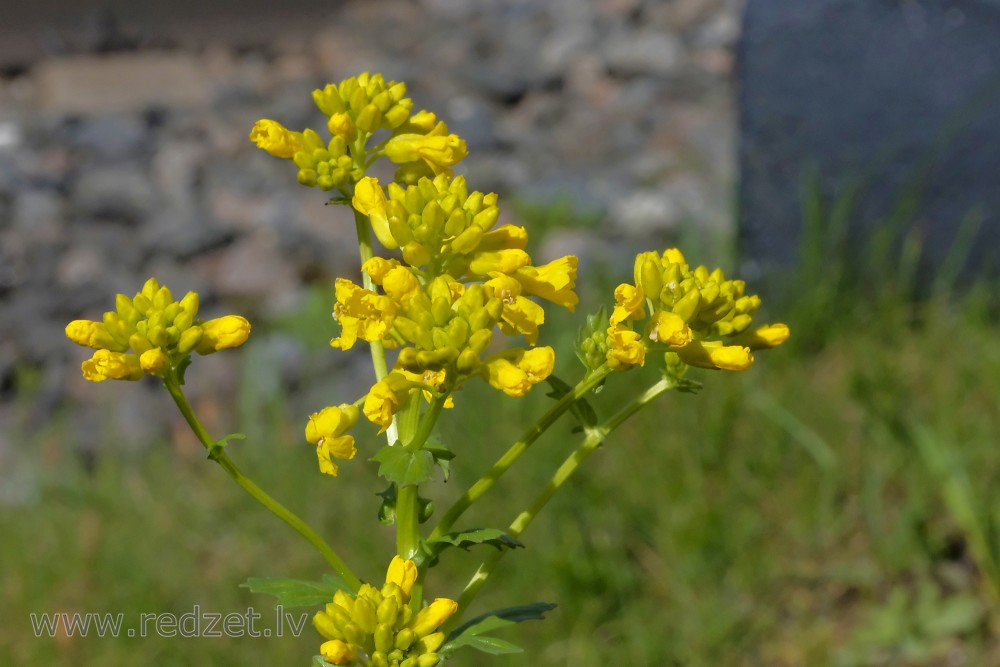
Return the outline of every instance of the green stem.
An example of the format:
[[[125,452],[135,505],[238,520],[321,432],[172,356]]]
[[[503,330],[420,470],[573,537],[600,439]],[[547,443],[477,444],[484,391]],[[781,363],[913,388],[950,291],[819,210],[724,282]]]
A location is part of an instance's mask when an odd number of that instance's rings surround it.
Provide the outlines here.
[[[602,424],[585,429],[586,436],[581,444],[559,467],[550,480],[527,509],[521,512],[510,525],[507,531],[512,537],[517,537],[525,530],[553,496],[577,470],[582,462],[588,458],[604,441],[608,435],[632,415],[669,389],[673,387],[672,380],[664,379],[653,385],[631,403],[620,410]],[[480,566],[468,583],[459,599],[459,614],[466,609],[494,570],[506,551],[497,551],[489,556]],[[457,613],[450,621],[457,621]]]
[[[164,378],[164,384],[183,416],[196,436],[209,452],[209,458],[219,464],[229,475],[238,484],[256,500],[309,541],[349,586],[356,592],[362,583],[351,571],[345,563],[320,535],[300,518],[266,493],[241,471],[225,452],[224,445],[219,443],[212,438],[196,416],[175,375],[171,374]]]
[[[447,533],[462,514],[491,488],[497,481],[551,425],[580,399],[603,381],[611,371],[607,366],[602,366],[582,379],[571,391],[563,396],[504,453],[489,470],[450,506],[428,539],[436,539]]]
[[[355,210],[354,212],[359,248],[360,257],[362,265],[374,256],[370,222],[366,216]],[[372,341],[370,346],[372,361],[377,382],[382,380],[388,373],[384,347],[380,341]],[[376,291],[374,283],[366,270],[362,272],[363,287],[370,291]]]

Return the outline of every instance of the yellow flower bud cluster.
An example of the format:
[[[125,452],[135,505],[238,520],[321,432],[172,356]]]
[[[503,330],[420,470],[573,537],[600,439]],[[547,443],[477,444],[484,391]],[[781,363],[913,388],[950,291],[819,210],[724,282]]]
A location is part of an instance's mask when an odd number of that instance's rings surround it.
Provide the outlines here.
[[[691,270],[679,249],[668,249],[662,253],[649,252],[638,255],[634,267],[634,284],[622,283],[615,291],[615,306],[605,335],[606,359],[611,368],[625,369],[644,364],[646,351],[652,346],[667,349],[667,364],[682,363],[702,367],[729,370],[747,370],[753,363],[752,350],[777,346],[788,339],[788,325],[774,324],[751,329],[753,318],[761,303],[758,295],[746,295],[744,281],[726,279],[720,268],[710,272],[704,265]],[[646,320],[644,327],[636,329],[636,322]],[[594,347],[597,341],[590,340],[590,347]]]
[[[326,127],[332,139],[326,143],[315,130],[307,129],[301,132],[289,130],[276,121],[268,119],[259,120],[250,132],[250,140],[274,156],[293,160],[298,168],[298,180],[303,185],[328,191],[337,188],[347,197],[375,158],[384,156],[397,165],[396,181],[414,184],[422,177],[447,173],[467,155],[466,142],[457,135],[449,132],[447,125],[428,110],[411,115],[413,101],[406,96],[406,84],[394,81],[386,82],[381,74],[363,74],[313,91],[313,100],[327,119]],[[390,136],[370,149],[366,144],[369,138],[381,130],[390,131]]]
[[[364,583],[355,597],[341,590],[336,593],[332,602],[313,617],[314,627],[328,640],[321,645],[320,652],[328,663],[336,665],[368,665],[372,667],[433,667],[441,661],[437,653],[445,640],[445,634],[437,630],[457,609],[457,602],[446,598],[438,598],[415,614],[408,605],[411,592],[417,578],[417,568],[414,562],[395,556],[388,569],[384,586],[380,589]]]
[[[137,380],[145,374],[164,376],[193,352],[205,355],[219,350],[242,345],[249,337],[250,325],[243,317],[231,315],[206,321],[197,318],[199,296],[190,291],[179,301],[175,301],[169,289],[150,278],[132,299],[120,293],[116,298],[116,310],[104,313],[102,321],[74,320],[65,329],[67,337],[77,344],[95,349],[95,354],[82,365],[83,377],[97,383],[107,379]]]
[[[317,106],[328,118],[328,128],[332,136],[340,136],[351,144],[357,139],[358,133],[371,134],[383,128],[392,130],[399,127],[409,119],[413,104],[412,100],[406,97],[406,84],[394,81],[386,82],[381,74],[363,73],[342,81],[339,85],[327,84],[324,88],[313,91],[313,99]]]

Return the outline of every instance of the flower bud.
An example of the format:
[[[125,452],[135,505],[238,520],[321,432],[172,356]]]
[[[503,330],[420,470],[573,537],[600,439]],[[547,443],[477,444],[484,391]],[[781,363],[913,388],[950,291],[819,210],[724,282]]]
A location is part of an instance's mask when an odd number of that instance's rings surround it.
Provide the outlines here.
[[[170,360],[160,347],[147,350],[139,356],[140,364],[143,370],[152,375],[162,376],[170,369]]]
[[[201,337],[195,348],[198,353],[204,355],[217,351],[242,345],[248,338],[251,327],[248,321],[244,317],[233,315],[228,315],[223,317],[210,320],[201,325],[203,332]],[[156,342],[150,335],[150,341]]]
[[[362,108],[358,115],[356,123],[358,128],[362,131],[369,134],[373,133],[379,129],[382,119],[382,112],[376,104],[371,103]]]
[[[199,326],[192,326],[181,333],[176,347],[178,352],[182,355],[188,355],[198,344],[203,334],[203,329]]]

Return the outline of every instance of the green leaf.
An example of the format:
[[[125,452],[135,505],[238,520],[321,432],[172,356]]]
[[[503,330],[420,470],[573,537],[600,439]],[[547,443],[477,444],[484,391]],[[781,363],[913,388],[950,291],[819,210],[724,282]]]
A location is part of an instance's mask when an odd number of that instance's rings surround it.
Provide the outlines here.
[[[597,424],[597,416],[595,410],[584,398],[580,398],[570,407],[570,411],[577,419],[583,427],[590,427]],[[552,388],[552,391],[545,395],[557,400],[572,392],[573,388],[567,383],[551,373],[546,379]]]
[[[468,551],[472,546],[479,544],[488,544],[499,550],[519,548],[524,548],[524,544],[500,530],[491,528],[486,528],[450,533],[431,541],[422,542],[418,562],[419,567],[425,560],[428,567],[433,567],[437,564],[439,554],[449,547],[458,547]]]
[[[447,448],[436,434],[432,434],[423,448],[423,450],[431,453],[435,462],[441,469],[443,473],[443,479],[447,482],[450,476],[450,461],[455,458],[456,454]]]
[[[521,648],[507,641],[483,635],[484,633],[528,620],[544,620],[544,614],[558,606],[552,603],[534,603],[529,605],[525,605],[495,610],[474,618],[458,628],[449,635],[447,643],[439,649],[438,654],[446,656],[465,646],[484,652],[495,655],[522,652]]]
[[[462,646],[466,646],[493,655],[497,655],[519,653],[524,652],[522,648],[510,642],[493,637],[483,636],[472,636],[466,640],[453,643],[456,649]],[[447,646],[439,650],[439,654],[444,652]]]
[[[498,609],[485,613],[470,620],[450,633],[448,637],[449,642],[456,640],[466,633],[478,634],[509,625],[530,620],[544,620],[544,614],[556,608],[556,603],[537,602],[530,604]]]
[[[313,656],[311,667],[329,667],[330,663],[326,661],[324,656],[320,655]]]
[[[240,586],[248,589],[252,592],[265,594],[277,598],[277,604],[286,607],[302,607],[323,605],[331,601],[336,591],[341,590],[349,591],[350,587],[339,577],[329,573],[324,575],[320,581],[313,581],[276,577],[270,578],[252,577]]]
[[[519,548],[526,546],[521,542],[498,529],[490,528],[483,528],[447,534],[428,543],[432,546],[438,544],[454,546],[467,550],[472,546],[479,544],[488,544],[499,550]]]
[[[375,494],[383,499],[378,512],[378,521],[383,525],[391,525],[395,523],[396,515],[396,509],[397,489],[395,483],[390,483],[389,487],[384,491]]]
[[[379,474],[388,481],[393,482],[400,486],[421,484],[432,479],[434,466],[434,457],[429,451],[423,450],[413,452],[400,445],[386,446],[379,450],[371,460],[380,463]]]

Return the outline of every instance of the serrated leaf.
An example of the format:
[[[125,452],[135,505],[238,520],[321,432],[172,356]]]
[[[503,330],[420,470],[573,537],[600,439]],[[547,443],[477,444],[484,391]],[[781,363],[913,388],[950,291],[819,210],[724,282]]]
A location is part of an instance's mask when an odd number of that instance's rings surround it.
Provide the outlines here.
[[[350,587],[339,577],[329,573],[324,575],[320,581],[313,581],[276,577],[268,578],[252,577],[239,586],[249,589],[251,592],[269,595],[277,598],[277,604],[286,607],[321,606],[331,601],[336,591],[341,590],[349,591]]]
[[[379,450],[371,460],[380,463],[378,474],[384,478],[400,486],[421,484],[432,479],[434,466],[434,456],[427,450],[411,451],[400,445],[386,446]]]
[[[473,636],[516,623],[532,620],[544,620],[544,614],[556,608],[556,603],[537,602],[530,604],[498,609],[480,615],[470,620],[450,633],[448,637],[449,644],[461,639],[463,635]]]
[[[431,453],[435,462],[442,470],[444,482],[447,482],[450,476],[450,461],[455,458],[456,454],[445,447],[438,437],[432,436],[423,449]]]
[[[431,547],[437,544],[444,544],[461,548],[467,550],[471,547],[478,544],[488,544],[499,550],[519,548],[524,548],[524,544],[499,529],[489,528],[483,528],[447,534],[428,543]]]
[[[583,398],[578,398],[570,408],[570,412],[574,415],[583,427],[590,427],[597,424],[597,416],[595,411],[591,405]],[[551,373],[546,379],[552,388],[552,391],[545,395],[557,400],[572,392],[572,387],[567,383]]]

